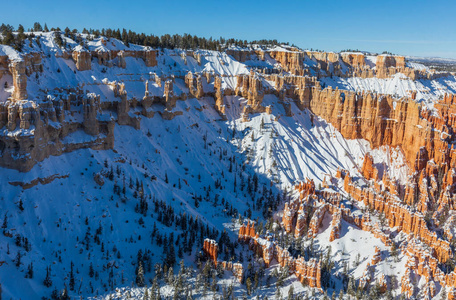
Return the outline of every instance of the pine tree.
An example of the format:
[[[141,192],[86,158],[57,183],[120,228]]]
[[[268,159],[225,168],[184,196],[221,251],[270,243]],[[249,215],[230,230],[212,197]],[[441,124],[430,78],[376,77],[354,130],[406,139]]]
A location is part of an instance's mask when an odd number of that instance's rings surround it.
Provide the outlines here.
[[[175,265],[176,261],[174,244],[174,240],[170,235],[170,238],[166,247],[166,243],[164,249],[163,247],[165,257],[164,264],[169,267],[171,267]]]
[[[32,279],[33,277],[33,262],[29,264],[27,268],[27,272],[25,276],[25,278],[29,278]]]
[[[292,284],[288,291],[288,300],[290,300],[294,299],[294,288]]]
[[[250,295],[251,295],[252,291],[252,283],[250,278],[251,277],[247,278],[246,283],[247,294]]]
[[[20,251],[18,251],[16,257],[14,261],[15,261],[16,268],[17,267],[18,267],[22,264],[21,261],[22,256]]]
[[[20,211],[24,211],[23,203],[22,199],[20,199],[18,205],[18,207]]]
[[[443,286],[440,294],[440,299],[443,300],[447,300],[448,298],[445,286]]]
[[[160,298],[157,298],[157,294],[159,293],[159,288],[158,284],[157,277],[154,277],[152,286],[151,291],[150,299],[152,300],[156,300]]]
[[[91,261],[89,268],[89,276],[92,278],[94,275],[94,270],[92,262]]]
[[[46,274],[45,278],[43,282],[44,286],[48,287],[48,289],[51,285],[52,287],[52,281],[50,277],[50,267],[46,267]]]
[[[139,261],[136,278],[136,283],[138,287],[144,287],[145,283],[144,271],[142,261]]]
[[[150,300],[149,294],[147,286],[145,288],[144,297],[143,295],[143,300]]]
[[[33,31],[37,32],[38,31],[43,31],[41,24],[39,22],[35,22],[34,24]]]
[[[4,233],[5,231],[8,226],[8,219],[6,213],[5,213],[3,222],[2,227]]]
[[[74,267],[74,264],[71,260],[70,269],[70,273],[69,286],[71,291],[73,291],[75,286],[74,269],[73,271]]]

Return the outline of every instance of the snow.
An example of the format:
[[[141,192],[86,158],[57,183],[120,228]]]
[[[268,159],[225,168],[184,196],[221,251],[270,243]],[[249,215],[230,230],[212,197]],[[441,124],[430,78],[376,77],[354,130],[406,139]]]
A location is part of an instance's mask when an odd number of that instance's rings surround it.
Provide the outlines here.
[[[13,47],[6,45],[0,45],[0,56],[8,56],[8,60],[9,59],[12,61],[21,61],[22,59],[20,53],[15,50],[14,49]]]
[[[435,101],[441,98],[447,93],[456,93],[456,76],[452,75],[433,80],[426,80],[422,79],[414,81],[406,77],[402,73],[398,73],[390,78],[385,79],[352,77],[348,78],[335,77],[331,78],[327,77],[319,80],[327,86],[338,87],[339,89],[343,89],[355,91],[367,91],[384,94],[388,94],[397,97],[410,97],[412,91],[417,91],[416,99],[421,102],[429,108],[432,109]]]
[[[81,149],[39,162],[28,172],[23,173],[1,167],[0,196],[1,217],[8,215],[8,231],[28,238],[31,245],[29,252],[16,245],[14,238],[0,235],[0,261],[6,261],[0,270],[4,298],[40,299],[53,291],[42,284],[46,267],[51,266],[52,285],[61,289],[67,283],[71,261],[75,266],[77,281],[83,278],[80,293],[86,299],[108,299],[112,293],[125,298],[126,290],[137,298],[143,296],[144,288],[130,288],[134,281],[137,250],[151,250],[151,264],[162,262],[161,256],[168,251],[149,237],[155,223],[160,234],[185,234],[184,230],[173,224],[169,226],[159,221],[159,214],[154,210],[152,199],[162,200],[176,212],[192,216],[220,232],[226,230],[231,241],[237,241],[238,214],[231,215],[221,199],[242,215],[251,208],[252,218],[264,221],[261,209],[253,209],[252,196],[239,188],[240,182],[246,181],[254,174],[259,177],[259,182],[276,195],[307,178],[314,180],[317,185],[341,168],[357,175],[366,153],[371,153],[377,169],[404,184],[409,176],[404,157],[399,149],[371,149],[366,140],[347,140],[332,126],[307,110],[302,111],[289,99],[283,100],[291,105],[292,117],[287,117],[279,99],[273,95],[265,95],[263,105],[272,107],[272,114],[251,114],[248,122],[241,122],[241,114],[248,100],[237,96],[225,96],[226,120],[222,120],[214,108],[214,100],[208,97],[178,101],[175,110],[184,112],[170,121],[160,118],[163,105],[155,104],[149,109],[157,113],[152,119],[141,118],[140,131],[128,126],[114,125],[114,150]],[[43,102],[50,94],[56,96],[60,87],[76,88],[84,83],[84,92],[99,94],[102,102],[117,101],[110,83],[123,82],[130,98],[143,98],[145,89],[144,82],[148,79],[150,96],[163,96],[163,88],[153,83],[154,74],[168,78],[174,74],[210,72],[222,75],[222,87],[234,89],[236,85],[235,75],[248,74],[251,67],[275,67],[276,61],[266,56],[266,62],[253,59],[244,63],[236,62],[228,55],[216,51],[198,50],[202,57],[201,65],[191,56],[182,57],[183,50],[160,49],[157,67],[147,67],[141,59],[126,57],[126,69],[102,66],[93,61],[92,70],[77,72],[73,61],[54,56],[62,51],[55,44],[52,33],[41,33],[41,47],[34,41],[31,48],[25,44],[25,52],[42,51],[44,72],[28,77],[27,91],[34,101]],[[389,250],[378,238],[342,220],[340,238],[329,242],[331,216],[327,213],[315,241],[316,251],[323,253],[331,246],[336,274],[340,274],[344,262],[349,262],[350,274],[359,280],[374,254],[374,246],[381,248],[383,260],[374,268],[376,273],[402,275],[405,269],[405,258],[396,262],[386,256]],[[412,91],[417,91],[417,99],[429,106],[446,92],[456,92],[456,77],[450,76],[438,79],[413,81],[398,74],[389,79],[333,78],[319,78],[325,85],[356,91],[364,90],[390,94],[400,97],[406,96]],[[100,38],[87,42],[86,48],[65,37],[72,50],[98,51],[144,49],[137,45],[126,45],[113,38],[104,45]],[[128,183],[129,177],[142,182],[150,209],[145,216],[134,211],[138,201]],[[65,137],[62,143],[67,146],[90,142],[95,139],[80,130]],[[284,296],[292,285],[296,294],[311,293],[310,289],[301,285],[294,275],[289,275],[281,289]],[[6,101],[12,91],[12,77],[7,75],[0,78],[0,102]],[[227,272],[218,285],[235,285],[235,296],[241,297],[246,289]],[[185,265],[195,268],[195,256],[202,246],[197,244],[183,258]],[[20,54],[7,46],[0,46],[0,55],[7,55],[12,59],[20,59]],[[260,292],[272,300],[275,296],[275,284],[261,286]],[[114,269],[115,293],[105,289],[110,269]],[[101,225],[103,229],[100,238],[104,244],[104,253],[93,239],[94,232]],[[188,91],[182,79],[175,79],[174,94]],[[33,279],[23,278],[27,265],[33,261],[35,274]],[[38,184],[28,189],[13,185],[9,182],[31,183],[41,178]],[[87,278],[90,261],[99,274],[99,279]],[[89,226],[91,246],[88,251],[82,242]],[[126,185],[125,197],[113,193],[114,187],[122,186]],[[33,126],[27,131],[2,132],[9,135],[33,134]],[[162,295],[172,296],[173,290],[169,285],[162,285]],[[23,254],[22,265],[17,268],[14,261],[19,250]],[[236,255],[249,253],[247,244],[236,248]],[[213,83],[203,78],[204,91],[213,91]],[[266,51],[290,51],[288,47],[276,46]],[[207,194],[209,198],[196,204],[194,197]],[[101,187],[93,179],[98,173],[105,183]],[[82,120],[80,114],[66,117],[66,121]],[[375,56],[366,55],[367,64],[375,65]],[[279,267],[275,264],[265,270],[268,276]],[[315,61],[305,58],[304,64],[315,67]],[[112,115],[105,111],[99,118],[108,120]],[[112,166],[115,174],[111,180],[106,176]],[[340,189],[343,183],[340,179],[331,188]],[[355,205],[354,212],[361,213],[362,203]],[[358,253],[361,258],[360,265],[353,266]],[[23,201],[24,211],[18,209],[19,198]],[[234,172],[229,172],[230,160],[234,162]],[[216,189],[215,183],[220,179],[223,188]],[[153,272],[146,272],[147,281],[153,278]],[[119,257],[114,254],[114,245],[120,252]],[[76,291],[69,291],[72,297],[79,296]],[[46,183],[44,179],[54,177],[54,181]],[[341,283],[336,281],[336,290],[341,289]],[[218,203],[214,203],[215,194],[219,197]]]

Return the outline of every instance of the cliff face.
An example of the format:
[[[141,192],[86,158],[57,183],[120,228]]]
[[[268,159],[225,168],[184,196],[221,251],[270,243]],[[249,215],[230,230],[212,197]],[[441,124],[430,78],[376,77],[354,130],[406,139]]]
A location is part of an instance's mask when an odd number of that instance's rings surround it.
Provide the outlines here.
[[[280,63],[284,71],[288,72],[294,75],[300,75],[300,76],[304,75],[303,64],[304,55],[302,52],[292,51],[271,51],[267,53],[279,63]]]
[[[0,164],[5,167],[26,171],[30,170],[37,161],[41,161],[51,155],[60,155],[65,152],[69,152],[83,148],[89,148],[102,150],[113,148],[113,123],[98,121],[95,116],[99,108],[99,98],[89,95],[84,99],[80,96],[80,100],[83,104],[83,124],[76,122],[65,121],[65,114],[69,113],[68,106],[78,98],[74,94],[70,94],[67,99],[49,99],[39,105],[33,102],[24,100],[4,103],[0,104],[0,125],[6,125],[8,130],[18,133],[2,137],[0,141],[0,150],[2,154]],[[73,133],[79,129],[81,125],[84,127],[85,131],[93,137],[89,140],[67,143],[64,137],[71,137]],[[56,123],[60,123],[58,127],[54,127]]]
[[[89,51],[85,49],[81,49],[78,51],[73,51],[72,57],[79,71],[90,70],[91,68],[91,61],[92,57],[97,59],[98,65],[103,65],[107,67],[111,67],[115,65],[122,68],[126,68],[127,67],[125,58],[129,57],[140,58],[142,59],[147,67],[153,67],[157,65],[157,60],[158,51],[150,49],[140,50],[107,50],[103,49],[101,50]]]
[[[9,64],[11,74],[13,78],[14,90],[12,97],[15,100],[23,100],[27,99],[28,96],[26,88],[27,88],[26,63],[22,60],[17,60],[19,61],[14,61],[10,62],[10,66]]]
[[[417,172],[410,184],[405,187],[404,201],[410,205],[415,204],[420,212],[425,213],[432,208],[437,209],[439,215],[445,206],[454,209],[454,198],[452,194],[455,190],[455,179],[456,153],[452,146],[455,140],[454,133],[455,120],[454,115],[456,108],[455,100],[453,95],[447,95],[440,101],[435,104],[436,111],[432,113],[420,107],[418,103],[411,99],[394,99],[390,96],[365,93],[355,93],[328,88],[323,90],[316,86],[311,88],[307,87],[306,98],[297,101],[303,106],[308,103],[310,110],[330,123],[347,139],[354,139],[361,138],[370,142],[372,148],[376,148],[381,146],[400,147],[406,159],[411,170]],[[387,178],[378,178],[378,171],[373,166],[373,160],[367,156],[361,170],[366,179],[382,180],[390,192],[398,193],[398,186]]]
[[[309,97],[300,103],[309,103],[310,110],[330,123],[346,138],[351,139],[362,138],[370,142],[373,148],[385,145],[393,147],[400,146],[412,169],[420,170],[424,168],[428,157],[434,157],[437,163],[445,162],[449,156],[447,138],[443,139],[434,131],[437,125],[448,135],[447,128],[453,125],[442,120],[446,118],[440,118],[438,122],[430,119],[423,118],[421,113],[422,109],[415,101],[407,99],[394,99],[388,95],[381,95],[366,93],[357,93],[329,88],[322,90],[318,87],[314,87],[305,94]],[[445,123],[439,126],[439,122]]]
[[[91,55],[89,51],[85,50],[80,50],[82,51],[73,51],[72,57],[78,71],[92,70],[91,69]]]
[[[237,83],[235,91],[235,94],[243,97],[248,99],[247,106],[248,111],[243,113],[264,112],[265,108],[261,105],[264,97],[264,92],[263,88],[262,83],[258,75],[252,70],[249,75],[237,75]]]

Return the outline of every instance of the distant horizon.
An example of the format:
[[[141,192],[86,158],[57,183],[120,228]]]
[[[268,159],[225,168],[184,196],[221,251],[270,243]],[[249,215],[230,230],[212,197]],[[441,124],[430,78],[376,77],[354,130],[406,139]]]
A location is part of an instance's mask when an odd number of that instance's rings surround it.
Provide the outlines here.
[[[81,0],[76,4],[52,0],[46,2],[46,6],[33,0],[4,2],[0,15],[1,22],[16,27],[21,23],[26,29],[32,28],[34,22],[39,22],[43,26],[76,29],[80,31],[87,29],[117,28],[130,30],[140,33],[159,35],[168,34],[190,34],[208,38],[212,37],[216,39],[220,37],[247,40],[276,39],[280,42],[287,42],[303,49],[316,49],[329,52],[339,52],[345,49],[358,49],[379,54],[386,51],[399,55],[410,56],[456,59],[456,34],[451,23],[453,13],[456,9],[456,3],[449,3],[445,1],[435,1],[431,4],[426,1],[384,1],[380,4],[357,0],[348,2],[330,1],[317,2],[292,0],[281,1],[280,5],[275,1],[266,0],[259,3],[254,2],[234,0],[227,3],[204,0],[193,3],[177,0],[171,4],[164,1],[146,1],[142,0],[129,3],[116,0],[110,1],[93,1]]]

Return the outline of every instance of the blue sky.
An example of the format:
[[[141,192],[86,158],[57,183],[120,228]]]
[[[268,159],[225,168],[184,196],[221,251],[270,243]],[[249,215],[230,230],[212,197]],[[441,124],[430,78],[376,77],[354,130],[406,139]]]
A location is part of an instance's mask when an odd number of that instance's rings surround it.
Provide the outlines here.
[[[8,23],[16,27],[20,24],[29,29],[36,20],[51,27],[72,28],[124,28],[159,35],[166,33],[187,33],[210,37],[231,37],[250,40],[259,39],[275,39],[292,43],[304,48],[334,51],[350,48],[377,52],[388,51],[398,54],[456,58],[456,28],[455,23],[456,1],[449,0],[445,1],[404,0],[388,1],[348,1],[336,0],[330,1],[266,0],[260,1],[218,0],[204,1],[188,0],[184,1],[126,0],[84,0],[72,1],[4,0],[0,12],[0,22]]]

